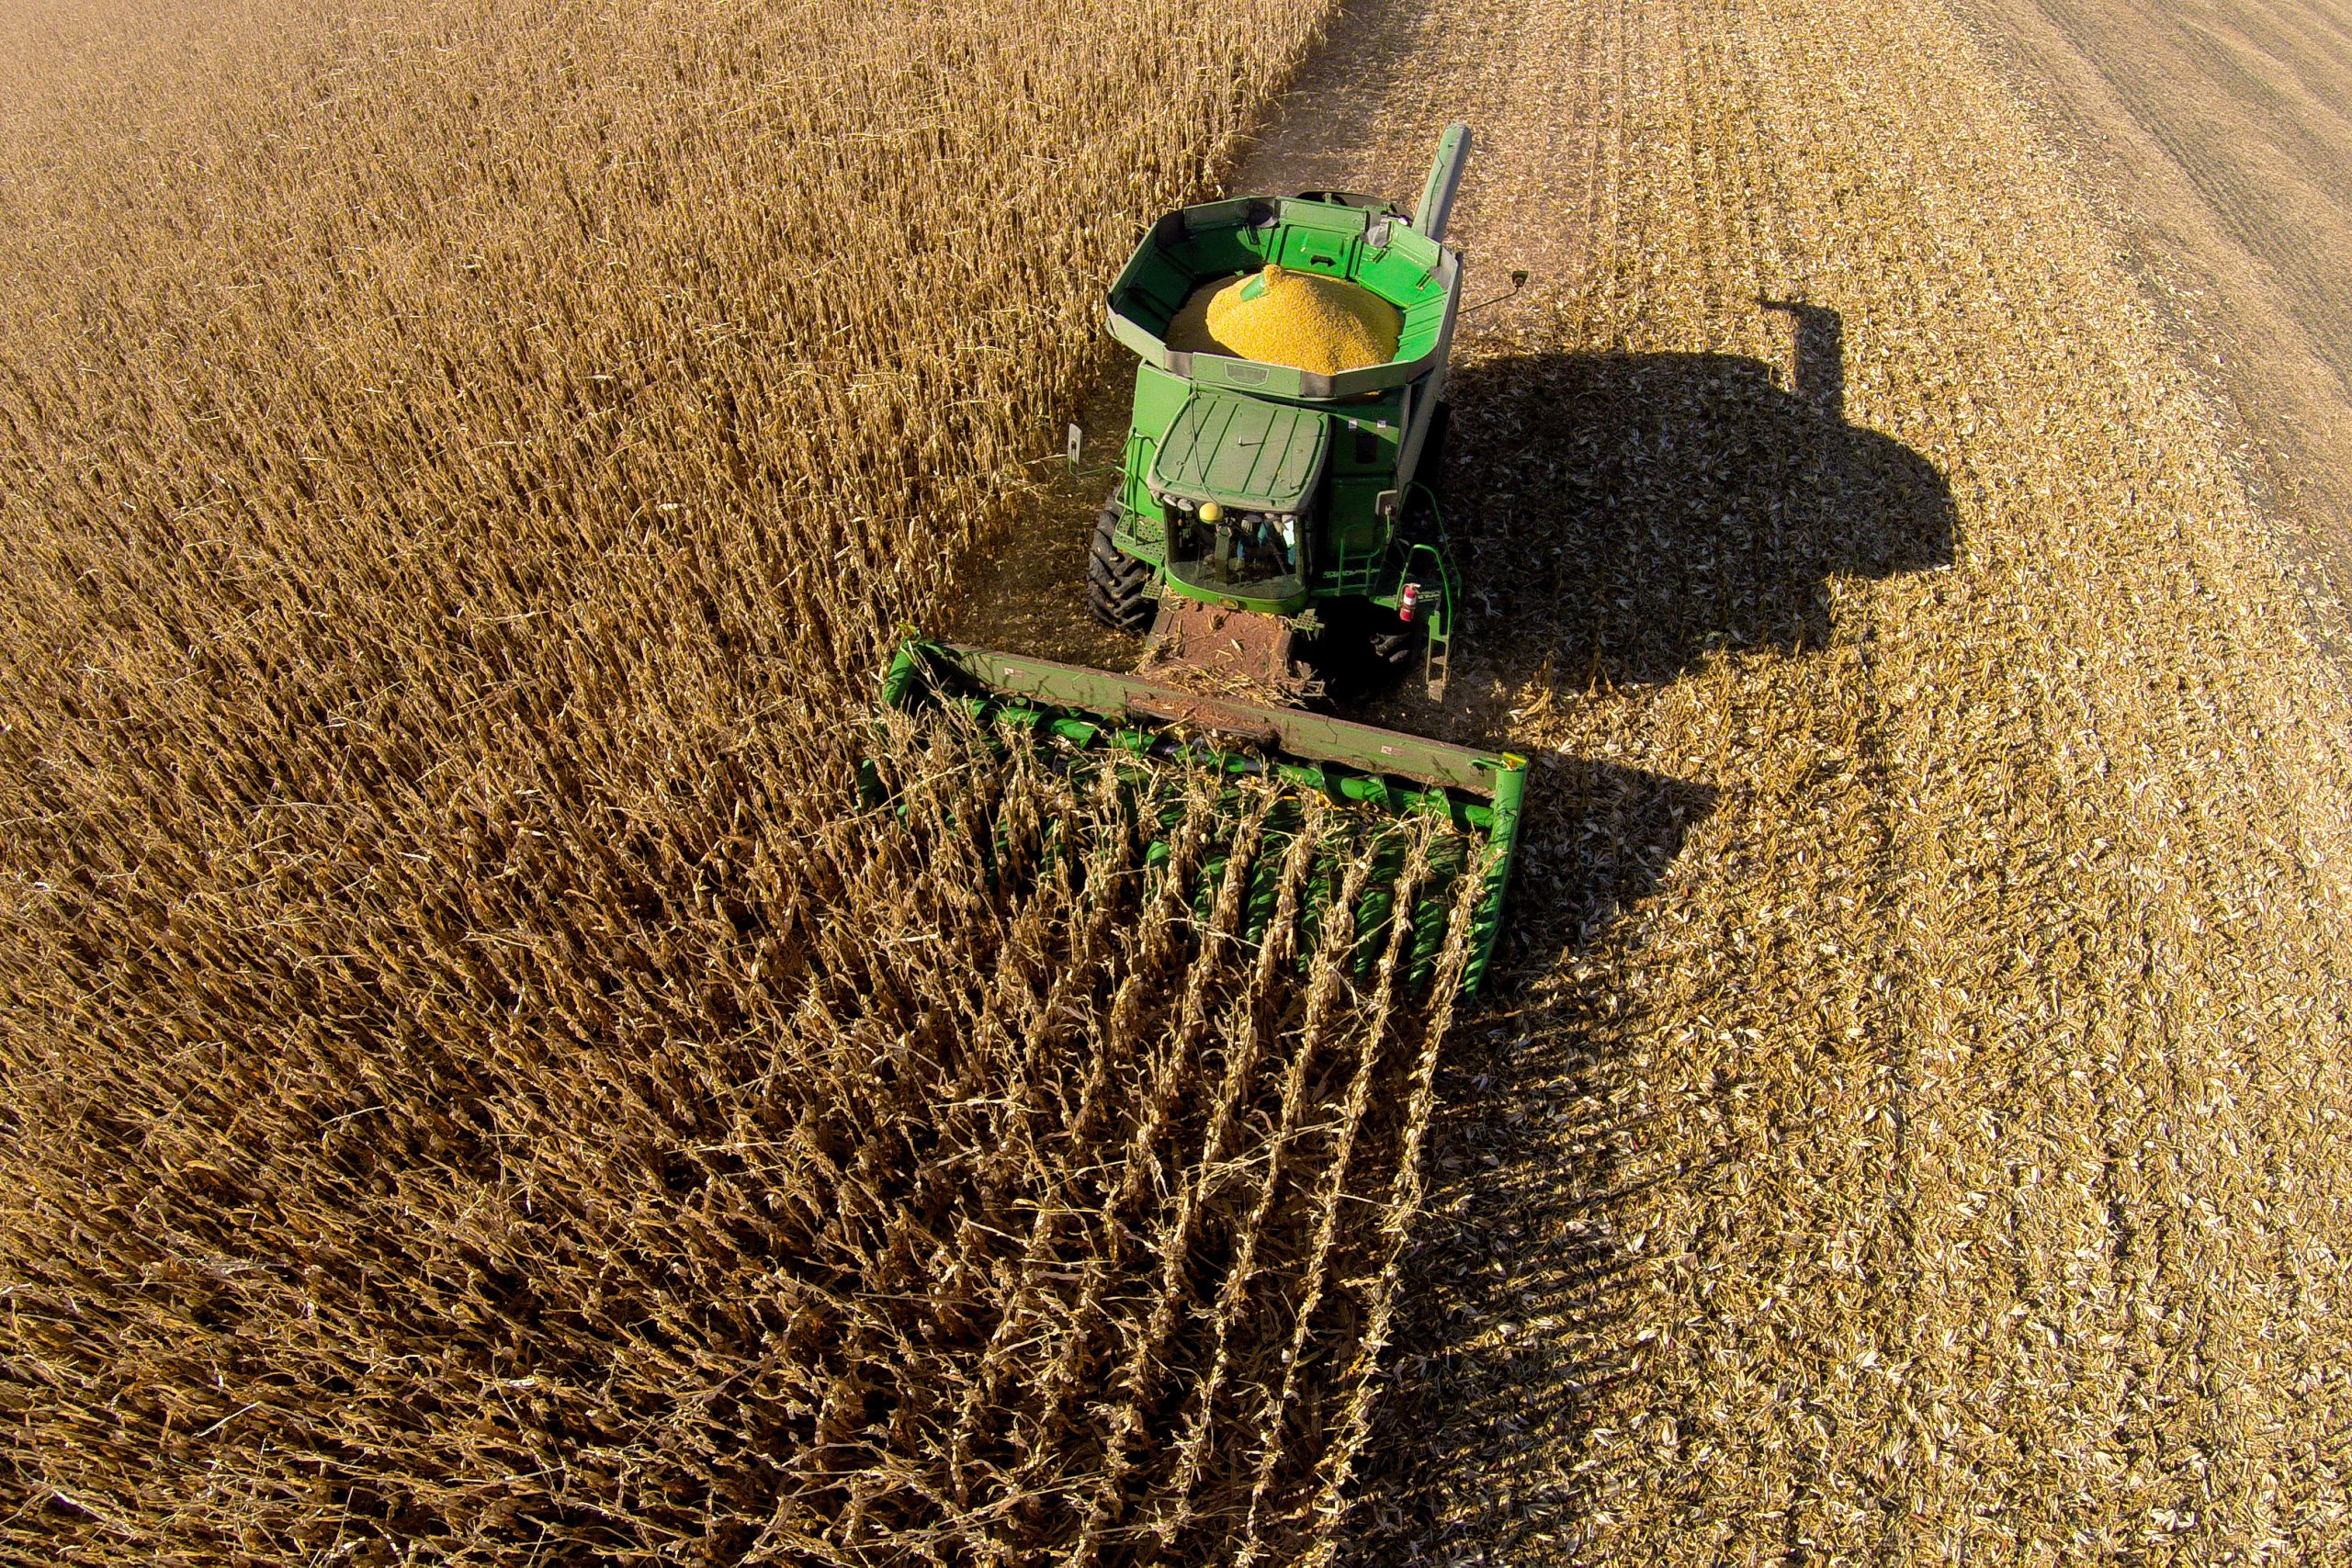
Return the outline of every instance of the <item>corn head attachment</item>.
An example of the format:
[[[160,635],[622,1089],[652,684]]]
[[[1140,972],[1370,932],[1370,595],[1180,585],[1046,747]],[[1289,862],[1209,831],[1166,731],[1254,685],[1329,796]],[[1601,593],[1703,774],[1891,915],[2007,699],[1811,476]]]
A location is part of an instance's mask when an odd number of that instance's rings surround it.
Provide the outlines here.
[[[1510,753],[1490,754],[1298,710],[1261,707],[1198,694],[1138,677],[916,638],[898,649],[882,679],[884,707],[915,715],[931,708],[965,714],[999,745],[1032,744],[1055,770],[1097,779],[1106,773],[1148,796],[1151,777],[1174,766],[1207,777],[1238,820],[1249,792],[1265,791],[1238,934],[1256,943],[1275,916],[1283,855],[1271,852],[1306,830],[1311,817],[1324,835],[1307,899],[1294,901],[1302,953],[1314,952],[1316,932],[1351,887],[1359,969],[1383,950],[1403,901],[1410,983],[1419,987],[1437,970],[1453,924],[1464,919],[1462,991],[1476,992],[1492,956],[1517,840],[1527,762]],[[1195,899],[1204,918],[1228,863],[1214,850],[1201,868]],[[890,804],[880,772],[870,760],[861,771],[861,791],[873,807]],[[1158,828],[1172,832],[1185,808],[1159,796]],[[1146,852],[1146,872],[1167,858],[1164,838]]]

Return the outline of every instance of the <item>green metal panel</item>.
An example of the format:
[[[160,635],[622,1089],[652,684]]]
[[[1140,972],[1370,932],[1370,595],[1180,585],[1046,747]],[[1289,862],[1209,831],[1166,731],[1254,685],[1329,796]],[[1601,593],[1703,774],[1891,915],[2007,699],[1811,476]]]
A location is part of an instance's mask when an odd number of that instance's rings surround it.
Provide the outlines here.
[[[1148,471],[1150,489],[1195,500],[1213,500],[1230,510],[1282,513],[1297,512],[1306,505],[1321,473],[1329,447],[1328,421],[1318,411],[1204,389],[1195,390],[1166,431]]]
[[[1400,453],[1403,412],[1400,394],[1390,394],[1377,400],[1348,405],[1344,412],[1332,410],[1333,470],[1336,476],[1353,478],[1374,476],[1393,478]]]
[[[1166,539],[1160,509],[1148,489],[1148,476],[1162,437],[1193,393],[1191,383],[1150,364],[1140,364],[1137,372],[1130,433],[1123,466],[1121,499],[1126,514],[1116,533],[1116,542],[1130,554],[1159,565],[1165,558]]]
[[[1156,440],[1163,434],[1193,394],[1191,383],[1160,368],[1147,364],[1139,366],[1133,419],[1135,428],[1148,433]]]

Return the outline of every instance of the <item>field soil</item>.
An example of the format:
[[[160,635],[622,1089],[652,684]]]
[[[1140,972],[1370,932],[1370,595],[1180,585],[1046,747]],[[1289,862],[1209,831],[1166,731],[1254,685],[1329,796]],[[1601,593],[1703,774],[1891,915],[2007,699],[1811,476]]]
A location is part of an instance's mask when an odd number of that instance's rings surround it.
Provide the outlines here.
[[[1456,365],[1453,519],[1472,604],[1448,711],[1396,699],[1387,722],[1534,751],[1541,768],[1501,997],[1449,1059],[1408,1348],[1396,1366],[1385,1487],[1367,1493],[1365,1560],[1470,1562],[2331,1562],[2351,1551],[2352,1340],[2338,1282],[2351,1236],[2344,701],[2285,552],[2250,502],[2222,415],[2109,228],[1955,11],[1929,5],[1403,3],[1352,9],[1233,176],[1231,189],[1413,189],[1441,126],[1460,117],[1479,138],[1455,222],[1476,303],[1526,267],[1528,288],[1464,320]],[[2119,14],[2109,39],[2121,59],[2140,41]]]
[[[2343,652],[2352,586],[2352,17],[2341,6],[2256,0],[2180,6],[2117,0],[1984,0],[1962,12],[2075,164],[2076,187],[2087,192],[2184,344],[2187,362],[2207,374],[2248,435],[2245,465],[2296,551],[2301,579],[2324,635]]]

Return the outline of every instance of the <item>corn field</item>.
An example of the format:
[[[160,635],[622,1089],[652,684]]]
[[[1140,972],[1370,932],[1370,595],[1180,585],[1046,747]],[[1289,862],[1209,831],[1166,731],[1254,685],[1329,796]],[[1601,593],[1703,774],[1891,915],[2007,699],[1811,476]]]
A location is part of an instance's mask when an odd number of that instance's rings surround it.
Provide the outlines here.
[[[2100,215],[1945,0],[1102,3],[1028,16],[980,6],[250,0],[175,10],[17,0],[0,13],[0,1560],[28,1562],[2335,1562],[2352,1553],[2352,1328],[2345,1318],[2352,716],[2211,400]],[[1220,188],[1409,191],[1453,118],[1479,138],[1454,224],[1479,302],[1516,266],[1533,281],[1466,320],[1454,353],[1452,512],[1471,604],[1445,712],[1399,703],[1389,723],[1532,754],[1537,770],[1494,997],[1458,1004],[1459,942],[1407,985],[1408,926],[1308,910],[1318,877],[1426,876],[1434,852],[1219,779],[1075,774],[972,726],[874,718],[874,676],[899,627],[967,614],[992,563],[1085,549],[1047,485],[1061,425],[1114,372],[1100,290],[1156,212]],[[1265,940],[1242,942],[1244,886],[1273,890]]]
[[[1109,7],[1048,39],[988,6],[669,8],[624,4],[17,17],[6,199],[4,780],[6,1361],[7,1551],[22,1560],[1024,1562],[1300,1558],[1327,1539],[1365,1433],[1449,988],[1400,996],[1394,948],[1362,978],[1193,914],[1208,835],[1197,782],[1156,804],[1076,795],[1069,780],[994,762],[989,736],[871,729],[879,651],[949,590],[957,556],[1030,497],[1057,409],[1095,370],[1098,283],[1150,215],[1207,186],[1219,151],[1312,39],[1317,7]],[[862,749],[883,760],[899,808],[861,813],[850,784]],[[1148,879],[1135,822],[1146,808],[1188,824]],[[1213,845],[1234,889],[1257,852],[1250,818]],[[1100,828],[1086,859],[1040,850],[1045,825]],[[1340,823],[1285,840],[1291,892]]]

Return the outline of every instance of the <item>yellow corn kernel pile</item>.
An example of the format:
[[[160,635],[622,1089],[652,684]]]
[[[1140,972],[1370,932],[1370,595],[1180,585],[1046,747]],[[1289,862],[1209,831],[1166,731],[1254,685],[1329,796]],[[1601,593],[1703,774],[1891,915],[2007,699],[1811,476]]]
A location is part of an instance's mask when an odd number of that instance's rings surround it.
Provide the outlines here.
[[[1369,290],[1350,281],[1272,265],[1231,280],[1215,280],[1195,289],[1171,321],[1167,342],[1179,351],[1220,353],[1327,375],[1386,361],[1396,355],[1402,325],[1399,310]]]

